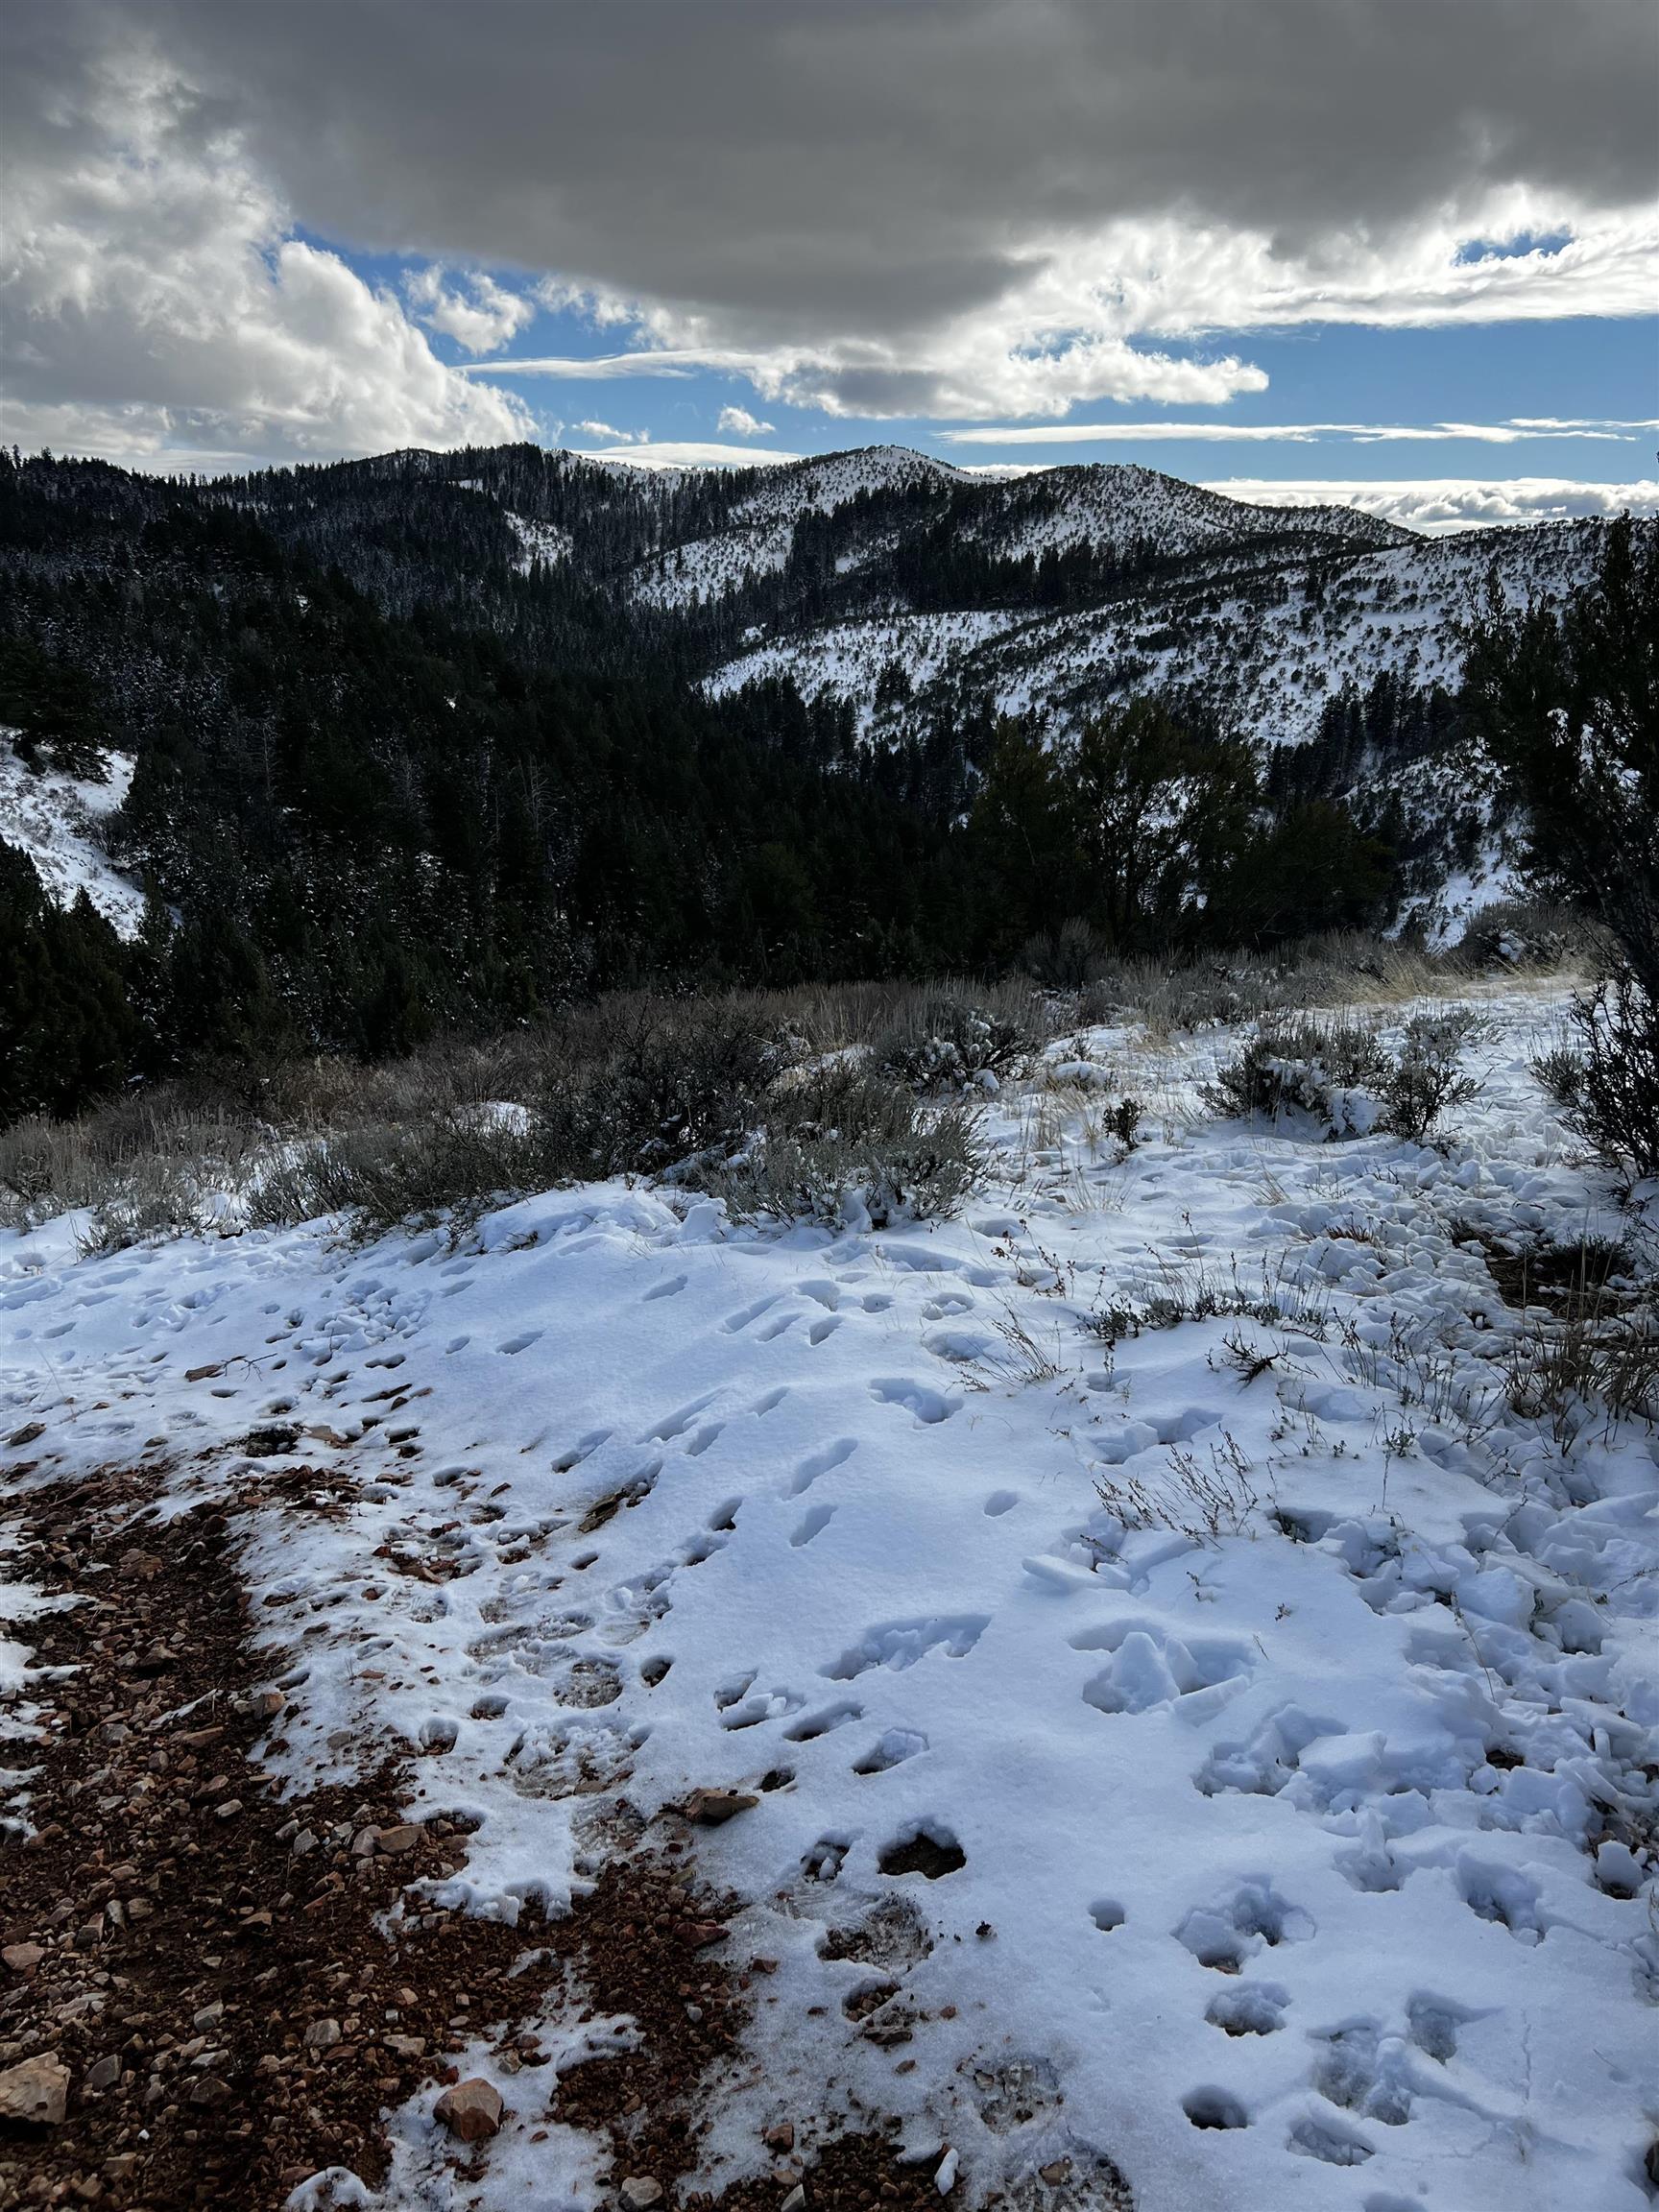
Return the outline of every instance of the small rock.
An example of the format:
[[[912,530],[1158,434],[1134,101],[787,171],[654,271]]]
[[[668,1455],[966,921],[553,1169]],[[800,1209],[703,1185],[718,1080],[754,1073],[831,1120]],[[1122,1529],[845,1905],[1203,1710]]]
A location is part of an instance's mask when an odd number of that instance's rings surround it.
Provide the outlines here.
[[[339,2022],[333,2018],[329,2017],[312,2021],[304,2031],[303,2043],[308,2050],[323,2051],[331,2048],[341,2040],[342,2032]]]
[[[727,1939],[729,1932],[723,1924],[710,1921],[693,1921],[681,1924],[681,1937],[690,1948],[697,1949],[709,1947]]]
[[[757,1806],[758,1799],[755,1794],[733,1791],[699,1789],[680,1807],[685,1818],[694,1824],[714,1826],[722,1824],[736,1815]]]
[[[418,1824],[403,1823],[379,1831],[377,1840],[377,1847],[380,1853],[397,1855],[413,1850],[422,1840],[423,1831]]]
[[[779,2212],[805,2212],[807,2201],[804,2185],[797,2184],[783,2200]]]
[[[256,1718],[271,1719],[283,1711],[287,1701],[283,1693],[279,1690],[273,1688],[254,1692],[249,1701],[251,1711]]]
[[[221,2079],[211,2074],[204,2074],[190,2088],[186,2094],[186,2101],[194,2105],[204,2108],[216,2108],[229,2102],[233,2093],[229,2085]]]
[[[233,1797],[220,1803],[215,1809],[215,1816],[222,1821],[228,1821],[238,1816],[243,1809],[242,1800]]]
[[[457,2139],[469,2143],[491,2139],[499,2129],[503,2111],[502,2098],[493,2084],[479,2076],[459,2082],[445,2091],[435,2105],[435,2115]]]
[[[398,2056],[411,2058],[424,2056],[427,2040],[421,2036],[390,2032],[381,2038],[387,2048]]]
[[[86,2089],[101,2091],[111,2087],[120,2080],[121,2062],[119,2054],[106,2054],[93,2062],[84,2078],[84,2085]]]
[[[662,2185],[651,2176],[630,2176],[622,2182],[619,2193],[620,2202],[628,2212],[648,2212],[648,2208],[660,2203],[663,2197]]]
[[[192,2026],[197,2032],[204,2032],[217,2025],[224,2018],[225,2008],[223,2001],[214,2001],[193,2013]]]
[[[43,1946],[31,1941],[10,1944],[0,1951],[0,1960],[12,1971],[21,1974],[31,1974],[46,1954]]]
[[[0,2072],[0,2121],[19,2122],[38,2126],[56,2126],[63,2123],[70,2075],[56,2053],[46,2053]]]
[[[1071,2164],[1070,2158],[1060,2158],[1039,2168],[1039,2176],[1048,2186],[1057,2187],[1063,2184],[1070,2177]]]
[[[766,2129],[763,2136],[764,2145],[773,2152],[786,2152],[793,2150],[795,2137],[794,2123],[784,2121],[773,2125]]]
[[[366,1858],[374,1855],[380,1836],[379,1828],[373,1826],[365,1826],[353,1835],[350,1844],[351,1856],[358,1858]]]

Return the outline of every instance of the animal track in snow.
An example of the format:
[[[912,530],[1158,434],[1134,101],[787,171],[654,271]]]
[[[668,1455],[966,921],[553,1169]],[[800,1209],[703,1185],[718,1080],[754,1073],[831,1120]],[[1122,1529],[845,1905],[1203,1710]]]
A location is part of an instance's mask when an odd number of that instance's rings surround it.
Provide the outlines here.
[[[1292,2152],[1333,2165],[1351,2166],[1366,2162],[1374,2153],[1374,2147],[1363,2138],[1335,2126],[1319,2116],[1309,2114],[1298,2120],[1290,2129],[1286,2146]]]
[[[936,1425],[948,1419],[959,1408],[962,1402],[959,1397],[939,1392],[921,1382],[910,1379],[876,1378],[869,1385],[872,1394],[878,1402],[901,1406],[910,1410],[922,1425]]]
[[[1327,2101],[1388,2126],[1403,2126],[1409,2120],[1411,2100],[1408,2066],[1403,2038],[1383,2036],[1375,2021],[1354,2021],[1315,2038],[1321,2048],[1313,2068],[1313,2085]]]
[[[552,1461],[552,1470],[556,1473],[565,1473],[571,1471],[610,1438],[612,1431],[606,1429],[592,1430],[579,1439],[576,1444]],[[468,1340],[464,1338],[457,1341],[464,1343]]]
[[[1282,1942],[1307,1940],[1315,1931],[1310,1917],[1277,1895],[1268,1880],[1261,1878],[1242,1884],[1230,1901],[1216,1908],[1196,1908],[1188,1913],[1173,1934],[1204,1966],[1231,1974],[1240,1970],[1244,1960],[1264,1946],[1276,1946]]]
[[[892,1878],[919,1872],[929,1881],[940,1879],[965,1866],[967,1858],[952,1831],[937,1822],[923,1821],[908,1825],[878,1854],[879,1872]]]
[[[896,1671],[914,1666],[931,1650],[942,1647],[946,1656],[960,1659],[973,1649],[989,1623],[989,1616],[937,1616],[876,1626],[868,1631],[861,1642],[821,1671],[830,1680],[851,1680],[878,1666]]]
[[[991,1493],[984,1502],[983,1512],[989,1517],[1001,1517],[1021,1503],[1020,1494],[1010,1489],[999,1489]]]
[[[685,1275],[680,1274],[658,1284],[644,1293],[641,1302],[650,1303],[677,1295],[685,1288],[689,1278]]]
[[[861,1776],[869,1776],[887,1771],[928,1748],[928,1739],[918,1731],[898,1727],[886,1731],[865,1754],[854,1764],[853,1771]]]
[[[809,1509],[789,1538],[791,1548],[800,1549],[811,1543],[823,1530],[833,1517],[836,1508],[828,1504]]]
[[[1206,2020],[1231,2036],[1262,2035],[1281,2031],[1289,2002],[1289,1993],[1279,1984],[1250,1984],[1220,1991],[1207,2008]]]
[[[720,1325],[726,1334],[737,1334],[750,1326],[778,1303],[781,1293],[774,1292],[761,1297],[725,1319]]]
[[[842,1325],[842,1318],[835,1314],[828,1314],[809,1325],[808,1342],[815,1347],[827,1341]]]
[[[1126,1915],[1123,1907],[1115,1898],[1101,1898],[1094,1901],[1090,1908],[1090,1916],[1096,1930],[1106,1934],[1114,1933],[1124,1924]]]
[[[1248,2126],[1248,2115],[1242,2103],[1232,2094],[1213,2086],[1202,2086],[1188,2093],[1182,2100],[1183,2109],[1192,2127],[1203,2129],[1238,2129]]]
[[[539,1341],[544,1332],[537,1329],[520,1333],[503,1341],[497,1348],[499,1353],[509,1356],[517,1355],[531,1347]],[[370,1365],[388,1363],[370,1361]]]
[[[840,1438],[811,1454],[800,1463],[789,1482],[788,1496],[800,1496],[824,1475],[845,1463],[857,1448],[856,1438]]]
[[[1456,1887],[1462,1899],[1477,1915],[1504,1927],[1518,1941],[1534,1946],[1544,1941],[1548,1924],[1540,1912],[1541,1888],[1530,1877],[1511,1867],[1485,1862],[1466,1853],[1459,1858],[1455,1872]]]
[[[690,1428],[698,1415],[712,1402],[718,1392],[709,1391],[667,1415],[657,1425],[640,1437],[639,1442],[669,1442],[677,1439]]]
[[[808,1743],[830,1733],[850,1721],[862,1718],[863,1706],[851,1700],[840,1700],[805,1717],[784,1732],[787,1739],[796,1743]]]

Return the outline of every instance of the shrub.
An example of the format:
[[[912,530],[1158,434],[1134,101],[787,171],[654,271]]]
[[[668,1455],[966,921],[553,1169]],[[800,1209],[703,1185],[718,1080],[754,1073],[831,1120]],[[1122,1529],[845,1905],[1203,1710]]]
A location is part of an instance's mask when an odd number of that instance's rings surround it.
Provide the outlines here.
[[[792,1047],[781,1045],[741,1007],[691,1001],[629,1009],[617,1020],[612,1035],[579,1057],[554,1044],[535,1104],[554,1175],[593,1177],[631,1172],[657,1172],[698,1153],[732,1149],[754,1124],[764,1087],[788,1064]]]
[[[460,1223],[475,1218],[496,1199],[547,1183],[544,1135],[534,1121],[473,1112],[444,1115],[412,1126],[366,1128],[311,1142],[266,1171],[251,1194],[247,1213],[253,1226],[289,1225],[329,1214],[355,1211],[358,1234],[373,1234],[411,1218],[429,1220],[447,1212]]]
[[[990,1011],[964,998],[943,997],[921,1000],[903,1010],[890,1026],[872,1040],[871,1056],[880,1070],[920,1094],[973,1087],[995,1091],[997,1076],[1014,1066],[1032,1049],[1037,1038],[1031,1026],[1009,1014]]]
[[[1557,1048],[1533,1062],[1533,1073],[1561,1109],[1566,1124],[1590,1144],[1604,1166],[1629,1185],[1659,1177],[1659,1008],[1633,975],[1623,972],[1574,1000],[1569,1017],[1578,1049]]]
[[[1212,1111],[1230,1118],[1262,1115],[1279,1123],[1297,1114],[1313,1118],[1333,1141],[1365,1134],[1377,1126],[1420,1143],[1443,1112],[1479,1094],[1479,1080],[1460,1071],[1461,1052],[1479,1026],[1474,1016],[1460,1010],[1412,1015],[1405,1023],[1401,1049],[1391,1057],[1375,1029],[1362,1022],[1308,1018],[1262,1023],[1236,1059],[1220,1067],[1203,1094]]]
[[[1460,1071],[1461,1053],[1479,1028],[1474,1014],[1455,1009],[1440,1013],[1413,1015],[1405,1023],[1403,1044],[1394,1067],[1382,1079],[1381,1094],[1384,1108],[1384,1126],[1399,1137],[1421,1143],[1443,1113],[1479,1095],[1479,1080]]]
[[[768,1094],[760,1127],[736,1158],[698,1171],[697,1183],[723,1197],[735,1215],[806,1216],[824,1221],[882,1226],[897,1218],[923,1219],[950,1214],[975,1184],[981,1164],[972,1107],[958,1101],[926,1109],[908,1088],[855,1061],[840,1060],[787,1075]]]
[[[1214,1112],[1227,1118],[1264,1116],[1279,1123],[1298,1113],[1323,1124],[1330,1139],[1365,1135],[1380,1119],[1376,1094],[1391,1071],[1388,1058],[1375,1031],[1361,1022],[1303,1019],[1261,1024],[1236,1059],[1220,1067],[1203,1094]]]

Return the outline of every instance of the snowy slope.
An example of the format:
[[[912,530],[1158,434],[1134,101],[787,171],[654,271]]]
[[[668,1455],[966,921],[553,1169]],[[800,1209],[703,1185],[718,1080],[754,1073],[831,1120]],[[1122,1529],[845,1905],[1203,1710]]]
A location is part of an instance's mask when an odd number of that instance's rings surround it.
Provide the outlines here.
[[[728,661],[707,680],[711,692],[729,692],[761,677],[790,676],[808,698],[827,690],[855,702],[867,729],[879,675],[889,661],[926,658],[929,668],[1004,710],[1035,711],[1065,728],[1115,698],[1175,688],[1210,704],[1226,726],[1272,742],[1296,742],[1313,734],[1326,700],[1350,683],[1362,690],[1386,670],[1419,684],[1455,684],[1462,664],[1455,628],[1474,614],[1492,577],[1509,605],[1558,601],[1592,573],[1600,549],[1599,526],[1568,523],[1410,542],[1358,555],[1338,565],[1275,574],[1264,591],[1260,568],[1233,557],[1099,607],[1054,614],[984,616],[984,638],[942,662],[926,654],[939,618],[898,612],[774,639]]]
[[[758,1804],[696,1842],[701,1872],[743,1898],[732,1947],[774,1960],[751,2049],[734,2056],[712,2113],[703,2187],[765,2166],[758,2131],[783,2114],[891,2111],[963,2205],[994,2186],[1032,2212],[1104,2206],[1111,2159],[1143,2212],[1345,2207],[1355,2212],[1641,2212],[1640,2161],[1659,2102],[1653,1873],[1624,1847],[1652,1830],[1659,1694],[1650,1641],[1659,1469],[1650,1436],[1588,1428],[1569,1452],[1503,1398],[1503,1356],[1523,1331],[1468,1238],[1473,1227],[1574,1238],[1610,1224],[1527,1070],[1556,1006],[1520,993],[1485,1002],[1484,1096],[1458,1118],[1448,1158],[1378,1136],[1340,1147],[1200,1118],[1193,1088],[1229,1038],[1174,1050],[1126,1033],[1090,1033],[997,1103],[993,1186],[956,1223],[877,1232],[736,1229],[711,1202],[613,1184],[539,1196],[492,1215],[455,1250],[432,1233],[353,1251],[323,1227],[73,1260],[72,1222],[0,1239],[0,1430],[41,1421],[36,1481],[132,1455],[181,1498],[214,1494],[229,1508],[273,1670],[289,1689],[277,1767],[297,1783],[353,1776],[388,1743],[416,1754],[414,1814],[463,1807],[477,1822],[464,1869],[424,1895],[495,1915],[558,1911],[620,1835],[619,1805],[652,1815],[694,1785],[757,1790]],[[512,2115],[471,2179],[446,2164],[429,2092],[393,2119],[398,2160],[380,2207],[585,2212],[604,2200],[591,2144],[541,2119],[550,2079],[503,2069],[483,2038],[465,2067],[495,2071]],[[337,1505],[325,1515],[246,1499],[249,1429],[291,1416]],[[1149,1326],[1108,1346],[1089,1317],[1152,1294],[1193,1300],[1239,1286],[1258,1313]],[[1104,1070],[1150,1103],[1142,1147],[1119,1165],[1094,1116]],[[936,1876],[882,1867],[926,1838]]]
[[[1253,507],[1152,469],[1133,464],[1083,466],[1028,475],[1003,485],[973,534],[1013,557],[1067,549],[1086,541],[1125,554],[1138,544],[1153,544],[1165,557],[1188,555],[1260,539],[1295,539],[1317,533],[1365,547],[1411,542],[1411,533],[1355,509],[1327,506],[1301,508]]]
[[[131,756],[107,753],[108,781],[99,783],[49,770],[36,774],[17,757],[11,742],[17,733],[0,728],[0,839],[27,853],[52,900],[69,907],[82,890],[123,938],[134,939],[141,928],[144,907],[143,892],[112,866],[102,845],[99,825],[124,802],[134,771]]]

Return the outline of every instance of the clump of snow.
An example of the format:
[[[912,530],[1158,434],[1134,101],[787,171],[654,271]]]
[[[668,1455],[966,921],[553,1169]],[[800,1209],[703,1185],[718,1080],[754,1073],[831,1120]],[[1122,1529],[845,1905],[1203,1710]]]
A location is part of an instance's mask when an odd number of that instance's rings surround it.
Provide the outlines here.
[[[33,771],[17,755],[13,744],[17,731],[0,729],[0,839],[23,851],[32,861],[49,896],[60,906],[69,907],[82,890],[123,939],[137,937],[144,914],[144,893],[111,864],[101,839],[101,824],[125,802],[135,765],[131,756],[111,751],[104,755],[108,779],[101,782],[50,770]]]
[[[1204,1118],[1198,1095],[1237,1034],[1170,1046],[1125,1028],[1086,1032],[985,1106],[991,1179],[959,1220],[883,1231],[744,1228],[690,1193],[599,1183],[502,1208],[457,1246],[432,1231],[351,1249],[322,1225],[75,1260],[65,1231],[0,1235],[0,1428],[45,1422],[29,1455],[54,1479],[141,1452],[176,1488],[222,1495],[288,1697],[280,1772],[345,1782],[388,1743],[410,1751],[412,1809],[468,1813],[469,1858],[431,1898],[533,1926],[590,1877],[619,1800],[649,1817],[701,1787],[759,1799],[696,1845],[702,1873],[743,1897],[733,1953],[768,1958],[763,2048],[724,2084],[706,2147],[711,2175],[757,2172],[761,2127],[851,2100],[898,2115],[906,2150],[957,2185],[1037,2202],[1045,2164],[1125,2174],[1140,2212],[1313,2204],[1643,2207],[1640,2154],[1657,2107],[1653,1599],[1659,1569],[1659,1459],[1641,1426],[1588,1423],[1565,1444],[1503,1386],[1529,1322],[1504,1303],[1474,1235],[1576,1241],[1617,1226],[1528,1070],[1561,999],[1513,987],[1482,998],[1481,1096],[1455,1112],[1444,1154],[1373,1132],[1347,1143]],[[304,1514],[248,1485],[244,1437],[271,1420],[299,1421],[340,1513]],[[510,2128],[469,2185],[486,2212],[526,2201],[537,2152]],[[1136,1150],[1105,1134],[1096,1069],[1144,1103]],[[416,2104],[392,2119],[406,2179],[431,2129]],[[575,2203],[591,2201],[576,2142],[543,2147]],[[876,1956],[895,1993],[846,2011]],[[908,2034],[899,2074],[882,2027]]]

